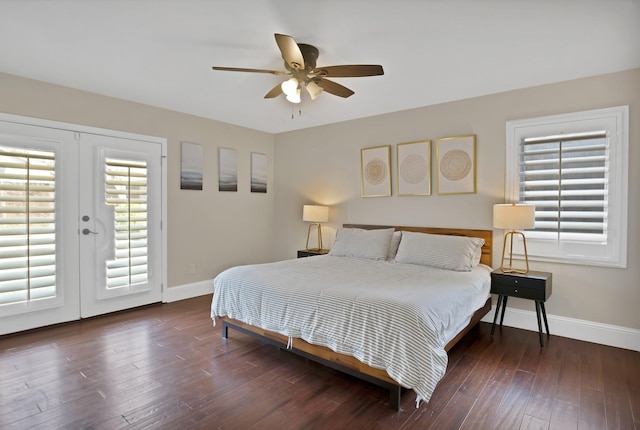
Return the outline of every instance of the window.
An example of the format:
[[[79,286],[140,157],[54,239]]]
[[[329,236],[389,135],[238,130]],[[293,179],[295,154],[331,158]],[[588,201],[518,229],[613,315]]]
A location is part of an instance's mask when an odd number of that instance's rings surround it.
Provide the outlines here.
[[[106,281],[107,289],[113,289],[148,282],[147,247],[147,167],[146,162],[107,158],[105,162],[105,178],[106,204],[114,207],[115,258],[106,262]]]
[[[36,303],[56,298],[56,239],[55,152],[46,150],[34,150],[5,146],[0,146],[0,306],[23,305],[30,307]]]
[[[626,267],[626,251],[628,167],[628,106],[507,122],[506,175],[506,196],[509,201],[535,205],[535,228],[526,233],[529,258],[538,260],[619,267]]]

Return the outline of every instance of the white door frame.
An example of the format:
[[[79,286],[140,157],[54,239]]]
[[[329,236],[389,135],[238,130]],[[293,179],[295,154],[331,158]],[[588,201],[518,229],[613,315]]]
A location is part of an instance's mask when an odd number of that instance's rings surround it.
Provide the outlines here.
[[[49,120],[22,116],[10,114],[0,113],[0,121],[31,126],[36,126],[62,130],[73,132],[93,134],[119,138],[136,140],[160,144],[162,161],[161,166],[161,220],[162,225],[161,234],[161,253],[162,269],[160,274],[162,295],[162,301],[166,302],[167,270],[167,230],[166,226],[167,214],[167,165],[166,161],[167,153],[167,139],[163,138],[120,131]]]

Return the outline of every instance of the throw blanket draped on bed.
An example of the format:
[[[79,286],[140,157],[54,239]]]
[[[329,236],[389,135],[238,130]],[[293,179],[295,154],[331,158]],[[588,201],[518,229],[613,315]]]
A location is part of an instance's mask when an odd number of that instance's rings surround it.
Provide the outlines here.
[[[447,356],[444,347],[470,320],[471,315],[484,304],[489,294],[490,269],[482,265],[476,267],[470,272],[458,272],[416,265],[328,256],[316,256],[265,264],[234,267],[223,272],[215,278],[211,318],[226,316],[251,325],[292,337],[301,338],[310,343],[328,347],[336,352],[352,356],[370,366],[383,369],[401,385],[414,390],[421,399],[429,400],[437,383],[446,372]]]

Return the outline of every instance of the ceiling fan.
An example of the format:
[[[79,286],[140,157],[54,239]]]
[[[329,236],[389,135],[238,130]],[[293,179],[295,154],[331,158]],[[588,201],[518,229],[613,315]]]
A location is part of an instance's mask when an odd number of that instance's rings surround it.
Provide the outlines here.
[[[283,58],[286,71],[224,67],[213,66],[213,70],[264,73],[291,76],[289,79],[277,85],[266,94],[264,98],[274,98],[284,93],[289,101],[293,103],[300,103],[301,88],[303,85],[314,101],[322,91],[341,97],[346,98],[354,94],[352,90],[326,78],[358,77],[384,75],[382,65],[343,65],[320,67],[316,67],[316,63],[319,53],[318,49],[311,45],[296,42],[293,37],[275,33],[275,39]]]

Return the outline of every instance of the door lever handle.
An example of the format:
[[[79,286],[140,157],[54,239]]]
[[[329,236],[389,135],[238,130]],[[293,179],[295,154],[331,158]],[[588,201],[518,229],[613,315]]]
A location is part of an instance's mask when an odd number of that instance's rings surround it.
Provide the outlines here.
[[[98,232],[91,231],[90,229],[86,228],[82,230],[82,234],[85,235],[94,234],[98,234]]]

